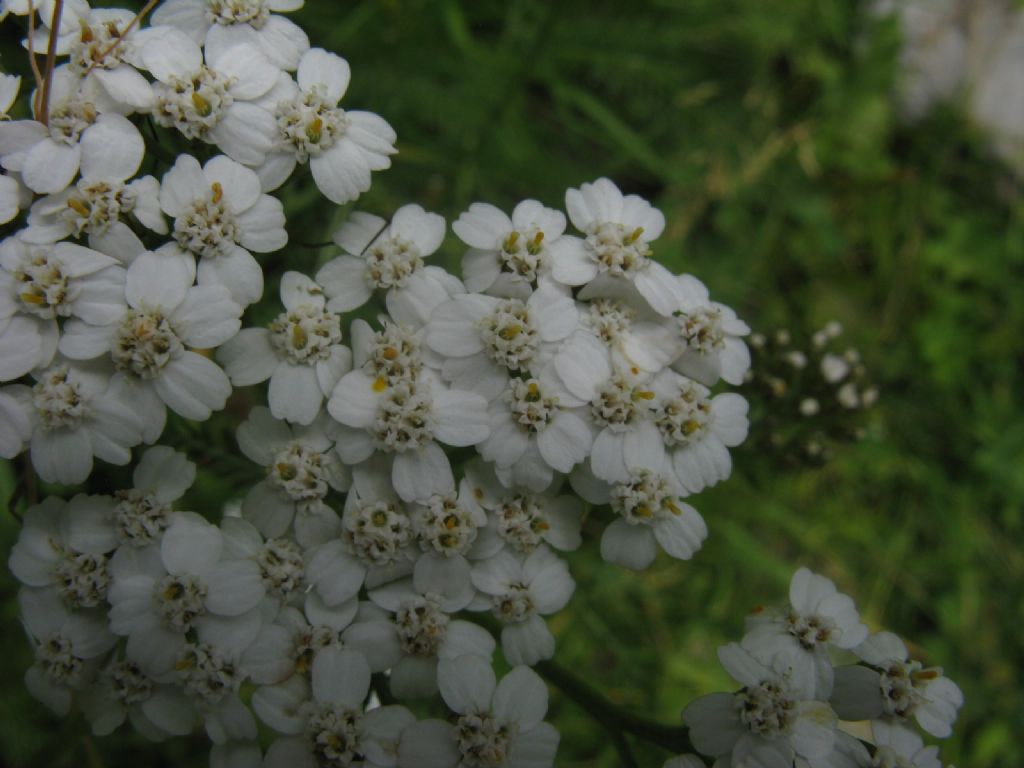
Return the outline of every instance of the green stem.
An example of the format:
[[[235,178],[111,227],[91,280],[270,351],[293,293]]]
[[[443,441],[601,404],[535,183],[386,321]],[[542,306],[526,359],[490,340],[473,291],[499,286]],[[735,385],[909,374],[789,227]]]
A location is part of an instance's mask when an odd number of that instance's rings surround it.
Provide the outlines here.
[[[573,674],[551,661],[543,661],[535,664],[535,670],[555,685],[599,722],[613,732],[628,732],[643,740],[675,753],[694,752],[686,728],[682,726],[668,726],[639,717],[609,702],[601,693]]]

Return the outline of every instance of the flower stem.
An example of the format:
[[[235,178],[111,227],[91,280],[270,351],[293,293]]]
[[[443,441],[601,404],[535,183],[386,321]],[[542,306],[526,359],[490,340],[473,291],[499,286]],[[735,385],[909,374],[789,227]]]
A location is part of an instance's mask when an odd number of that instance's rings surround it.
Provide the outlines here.
[[[688,737],[688,730],[683,726],[668,726],[639,717],[611,703],[597,690],[567,670],[551,661],[541,661],[535,665],[535,670],[561,690],[600,723],[613,731],[630,733],[643,740],[675,753],[693,752],[693,748]]]

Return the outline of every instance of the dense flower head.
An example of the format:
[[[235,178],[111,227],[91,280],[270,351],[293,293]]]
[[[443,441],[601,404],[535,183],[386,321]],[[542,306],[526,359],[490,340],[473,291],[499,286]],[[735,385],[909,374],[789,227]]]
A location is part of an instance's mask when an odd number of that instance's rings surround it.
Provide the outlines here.
[[[571,555],[596,528],[603,560],[638,572],[660,554],[688,561],[701,550],[710,528],[689,498],[730,477],[734,449],[748,436],[747,401],[727,388],[741,384],[764,341],[692,275],[674,275],[657,260],[667,219],[655,206],[604,177],[565,191],[564,212],[529,198],[509,210],[475,201],[451,222],[462,256],[460,277],[442,268],[447,220],[413,202],[382,214],[339,209],[368,191],[374,174],[389,167],[398,137],[383,117],[341,106],[352,76],[348,61],[317,46],[287,17],[303,0],[164,0],[151,18],[68,0],[58,20],[52,0],[9,0],[1,13],[32,14],[36,53],[55,40],[48,101],[27,120],[7,120],[19,79],[0,78],[0,218],[9,231],[0,253],[0,457],[19,457],[46,483],[80,485],[101,462],[133,468],[131,487],[32,504],[8,561],[35,660],[25,679],[31,693],[60,715],[79,707],[99,735],[127,723],[153,741],[206,730],[213,768],[551,768],[559,742],[540,672],[550,671],[566,609],[578,587]],[[907,733],[912,719],[933,735],[947,735],[963,696],[941,671],[910,659],[898,638],[868,634],[852,602],[824,577],[801,568],[792,579],[789,608],[752,616],[744,642],[723,647],[718,656],[740,688],[694,701],[684,712],[694,749],[727,765],[907,765],[930,768],[936,754]],[[312,177],[307,190],[334,205],[313,218],[334,229],[313,274],[278,267],[314,263],[286,249],[296,232],[275,192],[304,167]],[[857,355],[816,342],[815,370],[840,410],[859,410],[874,401]],[[871,755],[835,728],[846,715],[872,721]],[[233,491],[220,519],[203,505],[214,475]],[[403,702],[430,698],[447,719],[418,719]],[[830,648],[856,652],[863,663],[833,670]],[[239,455],[215,450],[231,418]],[[499,681],[492,662],[499,646],[510,671]],[[695,768],[693,755],[670,759],[666,767]]]

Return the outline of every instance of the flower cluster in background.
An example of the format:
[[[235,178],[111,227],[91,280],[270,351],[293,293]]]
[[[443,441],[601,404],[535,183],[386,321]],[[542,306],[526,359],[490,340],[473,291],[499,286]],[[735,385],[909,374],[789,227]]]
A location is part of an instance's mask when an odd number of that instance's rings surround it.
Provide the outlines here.
[[[787,329],[768,334],[754,334],[749,338],[753,363],[746,376],[752,402],[751,420],[755,426],[748,448],[770,451],[784,463],[817,465],[828,462],[837,446],[862,439],[866,428],[866,412],[878,399],[878,388],[872,383],[858,350],[842,343],[842,326],[834,320],[811,335],[809,340],[796,339]]]
[[[926,746],[917,729],[939,738],[948,737],[964,697],[957,685],[944,676],[941,670],[910,659],[904,642],[890,632],[870,633],[859,617],[852,599],[839,592],[830,580],[801,567],[791,579],[788,607],[778,611],[761,610],[749,616],[743,641],[718,648],[719,661],[739,687],[735,692],[710,694],[693,701],[682,713],[696,751],[730,765],[796,765],[886,768],[942,768],[938,747]],[[853,663],[834,666],[833,657],[843,652]],[[693,757],[683,757],[693,766],[702,765]],[[669,761],[664,768],[677,768]]]
[[[255,326],[246,310],[266,298],[263,257],[288,245],[284,208],[274,193],[307,165],[315,188],[332,204],[353,203],[390,164],[397,135],[381,116],[340,107],[352,74],[344,58],[316,47],[285,15],[302,0],[166,0],[145,25],[132,13],[74,2],[4,3],[4,14],[34,14],[34,50],[53,49],[60,62],[34,97],[34,118],[0,122],[0,213],[18,229],[0,245],[0,457],[21,456],[46,483],[80,485],[100,462],[135,466],[131,489],[46,500],[30,509],[8,565],[22,584],[18,603],[37,661],[25,676],[31,693],[61,716],[78,706],[98,735],[126,724],[154,741],[206,730],[213,766],[550,767],[560,739],[547,717],[548,689],[532,667],[555,656],[555,639],[545,619],[564,608],[577,588],[564,553],[580,547],[585,516],[601,519],[600,555],[611,564],[642,571],[662,552],[685,561],[699,551],[709,531],[691,497],[731,476],[732,450],[748,437],[747,400],[731,391],[750,371],[749,327],[692,275],[674,275],[652,257],[666,219],[654,206],[603,178],[566,191],[563,211],[526,199],[509,211],[478,201],[450,224],[462,252],[461,277],[433,263],[449,231],[445,218],[409,203],[385,218],[356,210],[332,236],[339,252],[314,274],[282,273],[273,320]],[[823,644],[862,649],[853,605],[802,570],[804,592],[786,617],[763,617],[744,643],[722,653],[745,692],[707,716],[699,699],[685,714],[695,748],[709,757],[775,752],[789,760],[888,760],[842,737],[805,733],[804,705],[877,718],[875,744],[896,715],[949,723],[958,703],[934,681],[929,688],[948,708],[931,710],[912,679],[891,704],[896,668],[930,681],[889,639],[871,645],[851,681],[832,671]],[[237,428],[238,449],[262,472],[233,515],[175,508],[198,474],[192,457],[163,444],[169,414],[200,422],[223,410],[236,388],[256,385],[267,393]],[[871,389],[854,389],[857,361],[823,356],[821,372],[841,408],[868,404]],[[139,175],[146,161],[172,131],[195,148],[164,163],[161,174]],[[10,109],[20,82],[8,76],[0,88],[0,106]],[[422,717],[421,701],[443,702],[446,717]],[[498,680],[498,649],[509,671]]]

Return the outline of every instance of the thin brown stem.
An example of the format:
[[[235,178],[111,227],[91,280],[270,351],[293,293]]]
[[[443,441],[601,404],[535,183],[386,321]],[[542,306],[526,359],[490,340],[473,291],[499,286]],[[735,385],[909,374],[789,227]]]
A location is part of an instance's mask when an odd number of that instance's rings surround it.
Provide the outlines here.
[[[40,101],[39,120],[44,125],[48,125],[50,96],[52,85],[53,74],[56,64],[56,51],[63,8],[63,0],[55,0],[54,9],[51,18],[51,25],[47,48],[44,80],[42,94]]]
[[[40,111],[40,106],[43,88],[43,77],[35,57],[34,45],[35,27],[35,11],[33,8],[28,15],[28,36],[27,36],[29,60],[36,86],[33,102],[33,114],[38,118]]]
[[[157,4],[158,0],[148,0],[145,6],[135,15],[131,21],[118,35],[115,39],[93,62],[85,74],[87,75],[95,69],[103,60],[108,55],[120,44],[136,25],[141,23],[144,18]]]

